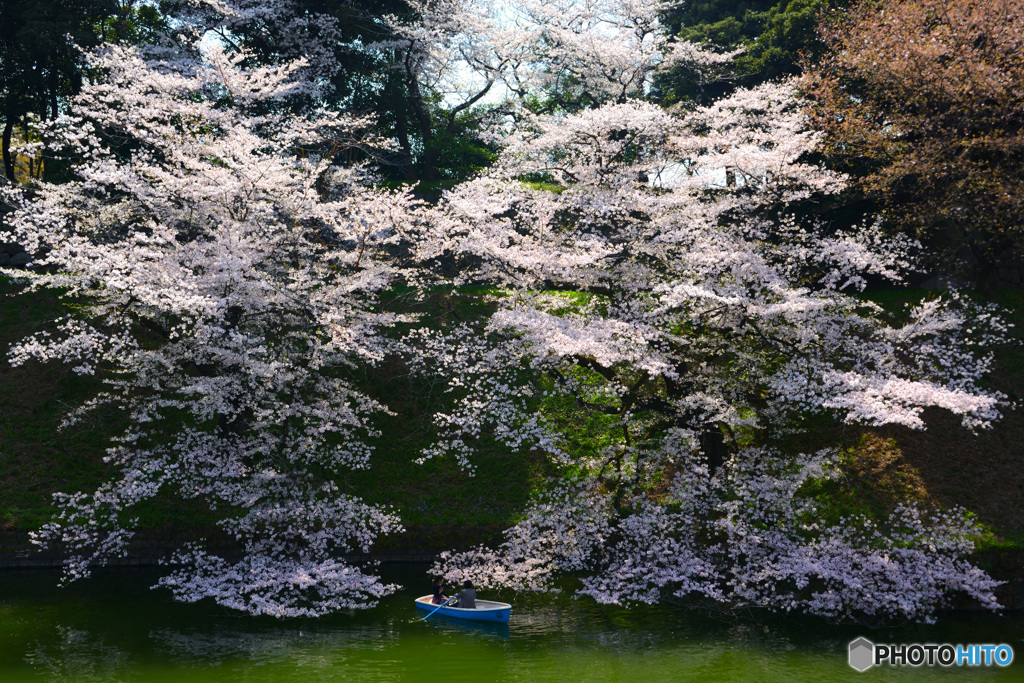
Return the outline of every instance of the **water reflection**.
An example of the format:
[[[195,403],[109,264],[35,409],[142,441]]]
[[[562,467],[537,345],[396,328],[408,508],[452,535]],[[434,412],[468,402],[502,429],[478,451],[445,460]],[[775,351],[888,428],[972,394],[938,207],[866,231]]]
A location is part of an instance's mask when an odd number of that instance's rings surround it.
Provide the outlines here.
[[[38,642],[25,656],[25,663],[42,675],[45,680],[61,683],[66,681],[97,682],[120,681],[129,677],[131,657],[124,649],[104,642],[103,638],[84,630],[60,626],[54,628],[54,637],[47,640],[45,644]]]
[[[758,681],[865,680],[846,666],[845,645],[860,634],[881,642],[1010,642],[1024,661],[1024,622],[1021,618],[959,617],[933,627],[915,626],[871,632],[855,627],[831,627],[816,621],[770,617],[713,619],[691,610],[669,606],[631,610],[612,609],[564,597],[489,596],[514,602],[511,623],[469,622],[436,615],[425,621],[412,602],[422,592],[420,568],[407,568],[386,579],[415,586],[370,611],[335,615],[325,619],[285,621],[243,617],[209,604],[183,605],[171,602],[161,591],[148,591],[156,576],[141,572],[100,575],[94,581],[58,591],[53,573],[7,575],[0,583],[0,680],[80,682],[117,681],[366,681],[493,680],[524,681],[605,680],[614,681],[703,680]],[[1019,665],[1008,671],[905,669],[883,672],[893,680],[1024,680]]]
[[[427,620],[420,619],[425,626],[444,631],[455,631],[463,633],[468,636],[499,640],[510,638],[510,631],[507,623],[500,623],[464,620],[442,615],[436,615]]]

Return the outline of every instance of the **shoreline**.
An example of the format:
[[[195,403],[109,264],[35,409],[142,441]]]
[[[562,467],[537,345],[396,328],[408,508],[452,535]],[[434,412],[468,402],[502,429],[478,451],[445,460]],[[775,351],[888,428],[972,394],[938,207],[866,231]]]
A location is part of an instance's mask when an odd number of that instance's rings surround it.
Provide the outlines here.
[[[482,542],[482,536],[493,534],[493,529],[457,527],[461,534],[452,533],[456,528],[439,527],[409,528],[406,537],[417,538],[457,537],[463,542],[444,546],[416,546],[399,544],[403,537],[389,538],[391,542],[370,553],[351,553],[337,556],[353,563],[431,563],[442,550],[467,549]],[[1024,550],[1010,549],[987,549],[975,552],[969,559],[993,577],[1005,583],[995,590],[1003,609],[994,614],[1024,613]],[[27,532],[0,531],[0,572],[30,570],[60,570],[63,566],[63,554],[53,550],[37,551],[27,538]],[[195,538],[182,535],[157,535],[139,534],[133,541],[126,556],[111,558],[103,565],[97,565],[95,569],[142,569],[159,567],[161,559],[168,557],[184,543]],[[240,557],[239,548],[229,539],[214,539],[207,542],[208,549],[230,560]],[[941,611],[947,613],[992,613],[982,606],[963,597],[957,597],[949,608]]]

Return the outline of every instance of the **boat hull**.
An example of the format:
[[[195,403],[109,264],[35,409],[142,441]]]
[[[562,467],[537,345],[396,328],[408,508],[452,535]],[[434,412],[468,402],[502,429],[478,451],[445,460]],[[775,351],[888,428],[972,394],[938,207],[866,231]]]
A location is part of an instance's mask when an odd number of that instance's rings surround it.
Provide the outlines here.
[[[429,613],[436,609],[435,616],[440,615],[461,619],[494,623],[508,623],[511,609],[511,605],[506,603],[482,600],[476,600],[477,609],[467,609],[445,606],[438,608],[432,601],[432,596],[427,595],[416,599],[416,608]]]

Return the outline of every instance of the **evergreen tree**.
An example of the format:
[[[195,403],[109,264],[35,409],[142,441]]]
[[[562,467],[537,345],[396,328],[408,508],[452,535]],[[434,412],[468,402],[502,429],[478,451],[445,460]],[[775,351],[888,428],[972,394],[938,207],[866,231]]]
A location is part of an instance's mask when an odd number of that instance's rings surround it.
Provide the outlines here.
[[[671,33],[681,40],[725,50],[741,49],[730,70],[719,78],[705,79],[687,68],[678,68],[668,72],[656,82],[654,96],[665,104],[685,101],[706,104],[730,92],[737,87],[752,87],[766,81],[800,73],[801,59],[817,57],[823,48],[816,36],[816,26],[821,13],[826,7],[840,4],[836,0],[704,0],[669,6],[663,11],[663,20]]]
[[[56,119],[67,99],[79,91],[83,82],[85,66],[82,51],[105,42],[135,42],[150,34],[161,25],[160,14],[153,6],[107,0],[43,0],[28,2],[17,0],[0,0],[0,102],[0,117],[3,121],[2,150],[4,174],[8,180],[15,181],[15,165],[11,150],[15,127],[24,124],[30,114],[41,120]]]

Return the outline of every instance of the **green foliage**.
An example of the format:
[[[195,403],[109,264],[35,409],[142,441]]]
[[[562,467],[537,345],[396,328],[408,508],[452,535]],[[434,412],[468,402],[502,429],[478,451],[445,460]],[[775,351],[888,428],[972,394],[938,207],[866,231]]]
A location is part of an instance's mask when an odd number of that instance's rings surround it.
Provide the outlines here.
[[[976,551],[983,553],[993,551],[1006,551],[1019,552],[1024,551],[1024,533],[1011,534],[1009,535],[999,533],[990,525],[978,522],[981,532],[978,537],[974,539]]]
[[[554,182],[542,180],[532,180],[524,178],[521,180],[525,186],[533,190],[553,192],[557,194],[563,192],[568,188],[564,185]]]
[[[444,547],[490,541],[495,533],[513,523],[530,498],[558,471],[539,453],[512,454],[488,436],[481,439],[473,477],[462,471],[457,463],[443,459],[416,463],[421,451],[439,438],[430,418],[434,410],[444,409],[444,391],[433,380],[414,376],[399,362],[394,360],[378,367],[361,369],[357,381],[396,413],[379,419],[380,435],[370,440],[374,448],[369,469],[345,472],[339,479],[345,493],[357,495],[371,503],[395,506],[412,535],[387,542],[402,547]],[[77,376],[64,367],[33,362],[18,368],[0,364],[0,489],[6,493],[0,507],[0,529],[32,530],[51,518],[50,497],[53,492],[92,491],[112,474],[102,460],[112,438],[128,426],[126,416],[101,408],[73,427],[58,427],[71,408],[85,402],[103,388],[99,378]],[[28,334],[48,329],[57,318],[74,313],[80,306],[51,292],[22,294],[20,284],[0,279],[0,346],[5,350]],[[385,300],[389,308],[421,312],[431,326],[484,318],[492,308],[487,299],[495,293],[478,287],[456,292],[438,291],[423,298],[398,290]],[[177,535],[210,534],[216,517],[198,501],[182,500],[170,492],[133,509],[143,532]],[[179,417],[165,415],[171,434]]]
[[[799,73],[801,59],[814,59],[824,49],[816,37],[815,28],[822,12],[828,7],[838,4],[833,0],[790,0],[781,3],[770,9],[766,14],[762,31],[738,61],[742,73],[761,81]]]
[[[723,47],[729,47],[750,42],[760,34],[766,13],[777,4],[779,0],[704,0],[695,2],[687,2],[664,11],[664,20],[672,33],[676,34],[680,39]]]
[[[166,20],[155,6],[110,0],[42,0],[27,2],[20,0],[0,0],[0,117],[5,127],[2,150],[7,178],[14,180],[14,162],[9,153],[13,128],[24,123],[30,113],[43,120],[57,118],[65,101],[79,91],[87,74],[81,48],[88,49],[104,43],[130,43],[152,40],[158,32],[167,28]],[[58,165],[50,165],[50,171],[60,170]]]
[[[497,148],[482,143],[478,136],[480,111],[475,110],[463,112],[448,124],[435,126],[431,137],[415,164],[419,178],[452,183],[462,182],[471,178],[492,164],[497,158]],[[444,119],[443,110],[437,113],[439,119]]]
[[[546,394],[539,407],[546,419],[562,437],[564,449],[575,456],[595,460],[608,448],[622,440],[615,430],[621,419],[617,414],[600,412],[600,407],[613,411],[619,407],[615,399],[599,391],[607,382],[594,371],[577,366],[566,370],[566,374],[580,384],[583,397],[555,391],[555,382],[548,378],[540,378],[539,387]]]
[[[800,73],[802,60],[815,58],[822,49],[815,30],[820,15],[827,7],[839,5],[843,0],[733,0],[719,1],[704,0],[666,10],[664,18],[671,32],[680,39],[723,50],[742,48],[744,52],[735,59],[730,73],[706,83],[696,74],[686,69],[678,69],[661,77],[656,84],[654,96],[664,104],[687,102],[705,104],[727,94],[737,86],[750,87],[769,80]]]

